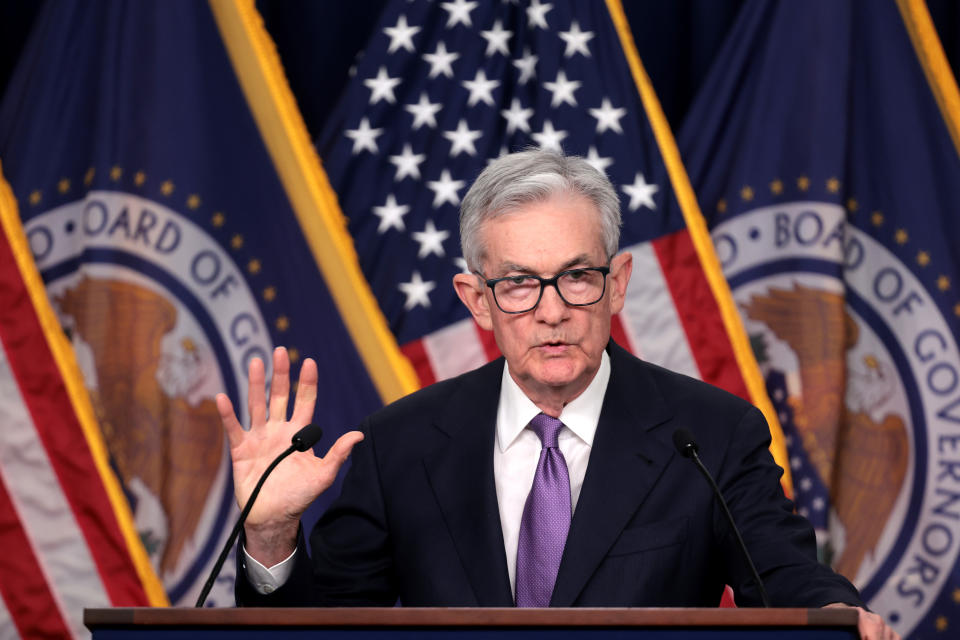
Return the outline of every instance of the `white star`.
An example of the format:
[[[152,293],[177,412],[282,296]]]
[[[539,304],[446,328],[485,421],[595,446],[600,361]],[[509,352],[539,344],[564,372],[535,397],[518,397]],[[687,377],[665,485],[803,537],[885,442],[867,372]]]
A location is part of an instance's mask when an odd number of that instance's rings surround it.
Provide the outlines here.
[[[599,172],[601,173],[605,173],[608,166],[609,166],[613,163],[613,159],[599,156],[597,149],[593,146],[590,146],[587,156],[585,160]]]
[[[371,90],[370,105],[377,104],[382,98],[391,104],[396,102],[396,98],[393,92],[394,88],[402,82],[399,78],[392,78],[388,77],[386,67],[381,66],[376,77],[364,80],[363,83]]]
[[[623,185],[622,189],[630,198],[629,207],[631,211],[635,211],[641,206],[646,206],[652,210],[657,208],[652,196],[659,190],[658,185],[646,183],[643,174],[638,172],[632,185]]]
[[[551,121],[547,119],[544,123],[542,131],[538,133],[533,133],[531,136],[542,149],[562,152],[561,142],[568,136],[567,132],[562,130],[558,131],[554,129]]]
[[[501,114],[507,121],[507,128],[506,132],[509,136],[517,130],[521,130],[526,133],[530,132],[529,120],[535,112],[532,108],[522,108],[522,104],[518,98],[513,98],[510,109],[501,110]]]
[[[422,55],[423,59],[429,63],[431,68],[428,74],[428,78],[432,79],[442,74],[446,77],[453,78],[454,74],[452,67],[452,62],[459,58],[461,54],[454,52],[448,52],[444,42],[439,42],[434,53],[426,53]]]
[[[426,158],[426,154],[413,154],[412,149],[410,144],[405,144],[401,154],[389,156],[389,161],[397,167],[395,181],[400,181],[408,176],[418,180],[421,178],[419,166]]]
[[[549,29],[546,19],[546,14],[552,8],[552,4],[543,4],[538,0],[532,0],[530,5],[526,10],[529,23],[531,27],[539,27],[545,29]]]
[[[591,56],[587,43],[594,37],[594,33],[590,31],[585,32],[581,32],[578,22],[574,20],[569,31],[558,33],[559,37],[566,43],[564,57],[569,58],[578,53],[582,53],[586,58]]]
[[[412,126],[413,130],[418,130],[421,126],[426,125],[431,128],[435,128],[437,124],[435,116],[442,108],[441,103],[430,103],[428,98],[426,92],[422,92],[418,104],[405,105],[405,110],[409,112],[415,117]]]
[[[565,71],[559,70],[556,78],[554,82],[544,82],[544,87],[552,93],[551,107],[557,107],[563,102],[575,107],[577,103],[574,97],[574,92],[583,84],[579,81],[572,81],[567,79]]]
[[[441,3],[441,7],[449,13],[445,28],[450,28],[459,23],[461,23],[468,27],[472,27],[472,22],[470,16],[470,12],[476,7],[478,3],[474,1],[460,0],[455,0],[452,2],[445,2]]]
[[[600,134],[609,129],[610,129],[620,134],[624,133],[619,121],[628,111],[624,108],[614,108],[609,99],[605,97],[600,108],[592,108],[588,110],[591,116],[597,120],[596,130],[597,134]]]
[[[508,30],[503,29],[502,21],[498,19],[494,24],[492,30],[484,30],[480,32],[482,37],[487,41],[487,45],[485,53],[488,57],[498,52],[509,57],[508,41],[513,32]]]
[[[416,50],[412,40],[413,35],[419,32],[421,28],[417,26],[409,26],[405,15],[401,15],[395,27],[387,27],[383,29],[384,33],[390,38],[390,42],[387,53],[391,54],[400,48],[402,48],[412,53]]]
[[[422,259],[431,254],[443,257],[445,253],[442,242],[450,236],[450,232],[446,230],[438,230],[432,220],[427,220],[425,228],[422,232],[413,232],[411,235],[420,245],[418,253],[418,258]]]
[[[812,499],[811,505],[815,511],[822,511],[825,507],[825,501],[823,497],[819,496]]]
[[[405,226],[403,220],[403,216],[410,212],[410,206],[406,205],[399,205],[394,195],[390,193],[387,197],[385,204],[381,206],[375,206],[372,210],[380,219],[377,231],[380,235],[390,228],[394,228],[400,231],[405,231]]]
[[[522,85],[536,76],[536,72],[535,68],[538,61],[538,56],[534,55],[530,52],[529,48],[525,48],[523,57],[513,61],[513,65],[521,72],[517,82]]]
[[[795,456],[790,458],[789,462],[792,469],[795,470],[799,470],[803,463],[801,457]]]
[[[459,268],[461,273],[469,275],[471,272],[464,257],[458,257],[454,259],[455,265]]]
[[[492,94],[493,89],[500,85],[500,81],[492,79],[488,80],[484,70],[482,68],[476,72],[475,79],[461,82],[463,86],[470,91],[467,106],[472,106],[481,101],[490,106],[494,106],[494,100]]]
[[[509,151],[506,144],[502,144],[499,152],[497,156],[488,157],[486,161],[486,165],[488,166],[497,159],[509,154]]]
[[[378,148],[376,142],[376,138],[383,132],[383,128],[374,129],[370,128],[369,118],[363,117],[358,128],[353,130],[346,130],[345,135],[354,141],[352,150],[352,154],[356,154],[365,149],[373,153],[378,153]]]
[[[460,205],[460,199],[457,191],[465,186],[466,182],[462,180],[453,180],[448,169],[444,169],[441,173],[440,179],[436,181],[427,181],[427,186],[434,192],[433,207],[437,208],[447,202],[455,206]]]
[[[443,136],[451,141],[450,157],[455,157],[461,153],[466,153],[471,156],[477,153],[474,142],[482,136],[482,132],[478,130],[473,131],[469,130],[467,123],[465,119],[461,119],[456,130],[443,132]]]
[[[813,487],[813,482],[810,477],[805,476],[800,479],[799,488],[803,491],[810,491]]]
[[[423,281],[418,271],[413,271],[411,282],[402,282],[398,284],[398,288],[406,295],[406,300],[404,306],[405,310],[409,311],[418,306],[429,308],[430,306],[429,292],[436,288],[436,283],[432,281]]]

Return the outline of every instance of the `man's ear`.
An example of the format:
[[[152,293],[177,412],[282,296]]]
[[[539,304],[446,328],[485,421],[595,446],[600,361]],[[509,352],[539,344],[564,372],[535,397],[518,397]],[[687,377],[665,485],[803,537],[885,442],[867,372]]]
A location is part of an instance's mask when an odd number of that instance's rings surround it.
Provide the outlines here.
[[[485,287],[478,277],[472,274],[457,273],[453,278],[453,285],[458,296],[471,313],[475,321],[481,328],[489,331],[493,329],[489,304],[485,295]]]
[[[612,313],[618,313],[623,309],[627,287],[632,273],[632,253],[625,252],[617,255],[611,260],[607,286],[610,288]]]

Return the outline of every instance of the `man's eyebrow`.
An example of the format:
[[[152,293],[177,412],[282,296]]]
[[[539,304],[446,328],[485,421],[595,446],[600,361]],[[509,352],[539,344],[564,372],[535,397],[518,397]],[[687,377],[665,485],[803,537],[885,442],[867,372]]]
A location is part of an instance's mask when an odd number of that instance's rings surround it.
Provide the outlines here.
[[[504,274],[504,273],[515,272],[534,275],[539,275],[535,270],[527,266],[516,263],[501,263],[498,268],[497,273]],[[558,268],[557,273],[580,266],[591,264],[590,256],[586,254],[581,254],[564,263]]]

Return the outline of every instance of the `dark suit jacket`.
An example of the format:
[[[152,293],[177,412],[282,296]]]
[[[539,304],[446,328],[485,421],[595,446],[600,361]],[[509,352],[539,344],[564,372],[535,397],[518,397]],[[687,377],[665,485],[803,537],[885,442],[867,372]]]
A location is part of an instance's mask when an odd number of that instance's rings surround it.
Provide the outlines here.
[[[816,561],[814,532],[805,519],[795,515],[779,484],[781,473],[768,451],[769,431],[761,413],[745,401],[709,385],[638,360],[610,342],[611,373],[581,494],[572,520],[551,606],[717,606],[725,584],[732,585],[739,606],[760,604],[740,550],[707,483],[690,462],[675,451],[671,434],[685,426],[697,439],[703,461],[718,480],[775,606],[817,607],[832,602],[862,603],[853,586]],[[372,414],[361,427],[367,438],[356,448],[340,494],[311,533],[312,560],[301,539],[290,580],[270,596],[256,594],[239,566],[236,594],[240,606],[392,605],[398,600],[407,606],[513,606],[492,471],[495,429],[503,359],[461,376],[429,386]]]

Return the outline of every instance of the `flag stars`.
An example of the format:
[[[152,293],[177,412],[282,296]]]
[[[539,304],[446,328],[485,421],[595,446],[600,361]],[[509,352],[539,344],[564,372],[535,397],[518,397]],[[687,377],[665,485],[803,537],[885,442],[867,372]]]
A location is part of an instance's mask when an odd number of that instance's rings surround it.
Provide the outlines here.
[[[556,152],[562,152],[561,142],[569,135],[565,130],[555,130],[551,120],[546,120],[541,131],[537,133],[533,133],[531,136],[541,149],[558,151]]]
[[[948,619],[946,616],[941,615],[936,618],[935,625],[937,631],[942,632],[947,630],[949,626]]]
[[[512,62],[513,66],[519,70],[520,74],[517,81],[519,85],[524,85],[530,80],[536,77],[536,65],[539,59],[538,57],[530,52],[529,48],[525,48],[523,57]]]
[[[810,186],[810,178],[804,175],[802,175],[796,179],[797,188],[802,192],[805,192],[809,190]]]
[[[402,231],[406,230],[403,218],[410,210],[410,205],[399,205],[394,194],[389,194],[384,205],[372,207],[372,210],[380,219],[377,231],[380,235],[392,228]]]
[[[936,285],[940,291],[944,292],[950,289],[951,283],[950,278],[945,275],[941,275],[937,278]]]
[[[546,17],[546,14],[552,9],[553,5],[549,3],[541,3],[540,0],[532,0],[526,10],[528,22],[531,27],[549,29]]]
[[[61,178],[57,184],[57,188],[58,192],[62,194],[66,194],[70,189],[71,183],[69,179],[65,178]]]
[[[191,194],[186,201],[186,205],[189,209],[194,210],[198,209],[201,203],[201,197],[197,194]]]
[[[589,114],[597,120],[596,127],[596,133],[601,134],[608,130],[612,130],[619,134],[624,133],[619,120],[624,117],[627,112],[625,108],[614,108],[608,98],[603,98],[600,108],[593,108],[589,109]]]
[[[123,174],[123,169],[119,166],[114,165],[109,172],[109,176],[112,181],[116,182],[120,180]]]
[[[392,27],[387,27],[383,29],[384,33],[390,38],[390,42],[387,52],[390,55],[401,48],[412,53],[416,50],[415,49],[412,38],[416,34],[422,29],[417,26],[412,26],[408,25],[406,15],[401,15],[398,19],[397,24]]]
[[[288,356],[291,363],[295,363],[299,362],[300,358],[300,354],[298,349],[294,347],[290,347],[288,350]],[[297,385],[299,382],[297,380]]]
[[[138,187],[142,187],[146,180],[146,175],[144,171],[136,171],[134,178],[134,184]]]
[[[960,588],[954,588],[952,592],[952,598],[955,603],[960,604]]]
[[[383,100],[391,104],[396,103],[396,98],[394,94],[394,88],[401,83],[401,79],[397,78],[389,78],[386,66],[381,66],[379,69],[375,78],[369,78],[363,81],[363,84],[371,90],[370,105],[374,105]]]
[[[29,203],[33,206],[39,205],[42,200],[42,194],[39,190],[35,190],[30,193],[28,199]]]
[[[921,267],[925,267],[928,266],[931,260],[929,253],[921,250],[917,253],[916,260],[917,264]]]
[[[462,84],[470,93],[467,104],[469,108],[481,102],[493,107],[495,104],[492,94],[493,89],[500,85],[500,80],[488,79],[483,69],[479,69],[476,74],[473,80],[463,81]]]
[[[740,195],[741,199],[747,202],[752,201],[755,194],[753,188],[749,186],[743,186],[740,191]]]
[[[376,138],[383,133],[383,128],[371,129],[368,118],[363,117],[357,129],[349,129],[345,131],[345,135],[349,138],[353,140],[352,154],[357,154],[365,150],[375,153],[379,152],[376,142]]]
[[[414,232],[411,234],[414,240],[419,243],[418,258],[422,259],[432,254],[442,258],[446,254],[442,244],[450,235],[450,231],[437,229],[433,221],[427,220],[424,231],[418,232]]]
[[[477,153],[474,142],[482,136],[482,132],[478,130],[470,130],[465,119],[461,119],[456,130],[443,132],[443,136],[451,142],[450,156],[455,157],[464,152],[473,157]]]
[[[960,318],[960,303],[956,303],[958,304],[955,304],[953,310],[954,310],[954,314],[959,318]]]
[[[531,130],[529,123],[529,119],[533,116],[534,112],[533,108],[523,108],[520,99],[515,97],[512,101],[509,109],[501,110],[501,115],[506,119],[507,123],[506,134],[511,135],[518,130],[522,131],[529,134]]]
[[[421,176],[419,166],[426,158],[426,154],[414,154],[411,146],[408,142],[404,147],[400,155],[395,155],[389,156],[389,160],[396,168],[395,181],[399,182],[405,178],[410,177],[419,180]]]
[[[849,198],[846,203],[847,210],[851,213],[855,213],[859,208],[859,204],[857,200],[853,198]]]
[[[410,311],[419,305],[429,309],[430,305],[429,293],[436,287],[435,281],[424,281],[418,271],[414,271],[409,282],[402,282],[397,285],[400,291],[406,295],[406,300],[404,306],[405,310]]]
[[[591,56],[587,43],[594,37],[594,33],[590,31],[585,32],[581,30],[578,23],[575,19],[572,23],[569,31],[558,33],[559,37],[564,41],[566,46],[564,53],[564,58],[570,58],[579,53],[587,57]]]
[[[160,190],[163,195],[169,197],[175,191],[175,186],[173,182],[169,180],[165,180],[161,185]]]
[[[572,81],[568,79],[564,70],[559,70],[554,82],[547,82],[543,83],[545,88],[550,91],[552,95],[551,102],[551,107],[555,107],[565,103],[575,107],[577,106],[577,102],[574,96],[574,92],[583,84],[579,81]]]
[[[83,181],[85,186],[89,187],[92,183],[96,173],[95,167],[89,167],[85,173]]]
[[[448,203],[454,206],[459,206],[460,202],[458,191],[465,186],[466,182],[462,180],[453,180],[448,169],[444,169],[441,173],[440,179],[435,181],[427,181],[428,188],[434,191],[433,208],[441,207],[444,203]]]
[[[469,275],[471,272],[468,265],[466,260],[462,256],[460,257],[454,258],[453,262],[459,270],[463,274]]]
[[[489,57],[498,53],[509,56],[508,42],[513,32],[508,30],[503,29],[502,21],[498,19],[490,30],[484,30],[480,32],[481,36],[487,41],[485,55]]]
[[[442,108],[441,104],[437,103],[430,103],[426,92],[422,92],[418,104],[405,105],[404,109],[413,115],[414,119],[411,125],[414,131],[425,125],[431,128],[437,128],[436,115]]]
[[[276,319],[275,324],[276,329],[281,332],[284,332],[288,330],[290,326],[290,321],[288,317],[283,314]]]
[[[215,212],[211,218],[211,223],[213,227],[217,228],[221,228],[225,223],[225,215],[221,212]]]
[[[769,183],[770,190],[773,195],[778,196],[782,194],[784,189],[784,183],[779,179],[775,179]]]
[[[722,198],[717,201],[716,208],[719,213],[725,213],[727,210],[727,203],[725,199]]]
[[[590,146],[585,160],[600,173],[605,173],[607,168],[613,163],[613,159],[600,156],[595,146]]]
[[[256,275],[260,273],[262,269],[262,262],[258,259],[255,258],[248,261],[247,266],[248,273],[252,275]]]
[[[230,245],[234,250],[238,250],[242,248],[244,244],[244,237],[240,234],[234,234],[230,240]]]
[[[646,182],[643,174],[638,172],[632,185],[623,185],[621,188],[630,198],[629,208],[632,212],[638,210],[641,206],[645,206],[652,210],[656,210],[656,205],[653,199],[653,195],[658,191],[659,186],[655,184],[650,184]]]
[[[902,245],[906,244],[909,239],[908,232],[904,229],[900,228],[895,231],[894,236],[894,240],[897,244]]]
[[[452,68],[452,63],[461,56],[455,52],[448,52],[445,43],[441,41],[438,44],[434,53],[427,53],[423,54],[422,58],[430,64],[430,70],[428,73],[428,78],[432,79],[442,75],[448,78],[454,78],[454,72]]]
[[[446,24],[446,28],[452,28],[458,24],[462,24],[467,27],[472,27],[472,21],[470,15],[472,11],[479,3],[475,1],[459,0],[455,0],[452,2],[445,2],[441,3],[441,7],[448,12],[448,18]]]
[[[829,192],[834,194],[839,192],[840,186],[840,181],[834,177],[830,177],[826,182],[826,187]]]
[[[874,226],[879,227],[883,225],[884,221],[884,215],[879,211],[874,211],[871,216],[871,222]]]
[[[276,297],[276,288],[273,286],[268,286],[263,290],[262,295],[263,300],[267,302],[272,302]]]

